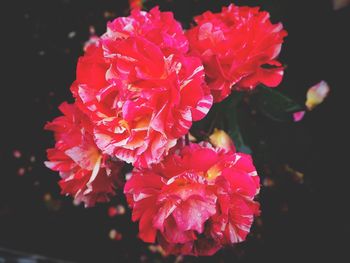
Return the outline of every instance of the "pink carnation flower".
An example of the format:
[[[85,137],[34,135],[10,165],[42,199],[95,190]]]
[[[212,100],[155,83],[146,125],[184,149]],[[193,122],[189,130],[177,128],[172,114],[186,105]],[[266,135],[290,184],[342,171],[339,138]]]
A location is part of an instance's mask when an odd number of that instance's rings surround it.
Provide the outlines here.
[[[146,169],[134,169],[131,177],[127,182],[124,189],[129,204],[132,209],[132,221],[139,221],[139,237],[146,242],[153,242],[157,240],[165,251],[169,254],[206,255],[212,255],[224,245],[237,243],[244,240],[249,232],[255,215],[259,214],[259,204],[253,200],[259,189],[259,178],[249,155],[220,149],[214,149],[210,144],[189,144],[191,145],[172,150],[163,162]]]
[[[78,107],[90,117],[94,125],[94,136],[98,147],[106,154],[117,157],[138,167],[146,167],[153,163],[159,162],[176,143],[177,139],[186,134],[194,121],[202,119],[208,112],[212,104],[212,97],[209,90],[204,81],[204,70],[200,59],[184,55],[187,50],[188,43],[182,31],[180,24],[174,20],[172,14],[168,12],[162,13],[156,8],[148,13],[134,10],[130,17],[121,17],[108,24],[108,31],[100,39],[87,47],[85,55],[79,59],[77,70],[77,78],[72,87],[72,91],[77,100]]]
[[[64,115],[54,119],[51,123],[46,124],[45,129],[54,131],[56,141],[55,148],[47,149],[48,161],[44,164],[49,168],[60,173],[61,179],[59,183],[62,190],[62,194],[72,195],[77,203],[83,202],[87,206],[93,206],[97,202],[107,202],[111,196],[115,195],[115,185],[119,180],[119,173],[122,166],[120,161],[113,160],[102,154],[94,142],[92,132],[92,127],[88,119],[78,109],[74,104],[62,103],[59,108]]]
[[[261,83],[270,87],[276,87],[281,82],[283,75],[283,67],[276,59],[280,52],[283,39],[287,34],[281,23],[276,24],[272,24],[269,18],[269,13],[259,11],[259,8],[239,7],[232,4],[223,8],[221,13],[213,13],[208,11],[199,16],[195,17],[196,26],[186,32],[189,40],[191,53],[197,55],[202,59],[205,69],[206,78],[209,86],[214,97],[214,102],[219,102],[226,98],[234,89],[241,90],[249,90],[254,88]]]

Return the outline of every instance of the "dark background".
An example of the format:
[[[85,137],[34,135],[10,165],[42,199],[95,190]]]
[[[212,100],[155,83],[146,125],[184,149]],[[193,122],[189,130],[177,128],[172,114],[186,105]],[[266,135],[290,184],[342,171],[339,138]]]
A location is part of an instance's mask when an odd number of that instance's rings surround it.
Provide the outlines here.
[[[82,46],[89,36],[89,25],[95,26],[98,36],[105,31],[106,21],[129,13],[127,0],[36,0],[18,1],[14,0],[9,4],[2,4],[2,44],[1,57],[2,71],[0,114],[1,119],[0,148],[0,247],[4,247],[79,262],[175,262],[175,257],[163,258],[160,254],[150,252],[147,245],[136,239],[137,225],[131,222],[129,213],[111,219],[107,213],[108,205],[100,205],[91,209],[74,206],[70,198],[60,196],[57,184],[58,175],[44,167],[45,149],[53,145],[52,133],[43,131],[44,123],[59,115],[57,107],[64,100],[73,101],[68,88],[74,79],[76,62],[82,51]],[[184,257],[184,262],[282,262],[326,259],[345,262],[350,243],[349,188],[349,174],[345,127],[349,119],[348,110],[349,100],[347,94],[350,72],[349,61],[350,7],[335,12],[330,1],[311,0],[305,1],[285,0],[243,1],[233,1],[241,5],[258,5],[271,13],[273,22],[282,21],[288,33],[280,58],[287,67],[284,80],[279,90],[303,103],[307,89],[321,80],[326,80],[331,87],[331,93],[324,103],[311,112],[299,123],[277,123],[257,114],[252,121],[255,135],[245,139],[251,148],[264,185],[259,198],[263,212],[245,243],[222,250],[213,257],[207,258]],[[154,1],[146,1],[146,8],[159,4],[162,10],[171,10],[184,26],[188,26],[192,17],[206,10],[218,11],[231,1],[205,0],[170,0]],[[111,240],[108,235],[110,229],[117,229],[124,237],[119,241]],[[303,173],[303,181],[284,169],[285,164]],[[124,198],[120,192],[112,204],[125,204]],[[51,193],[51,202],[43,201],[46,193]],[[21,158],[15,158],[13,153],[16,149],[21,152]],[[24,168],[24,175],[19,175]]]

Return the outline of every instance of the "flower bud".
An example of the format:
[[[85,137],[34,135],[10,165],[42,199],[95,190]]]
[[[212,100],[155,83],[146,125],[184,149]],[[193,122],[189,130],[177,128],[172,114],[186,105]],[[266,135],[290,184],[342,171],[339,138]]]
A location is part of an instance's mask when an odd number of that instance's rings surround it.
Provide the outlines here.
[[[213,133],[210,135],[209,139],[211,144],[216,147],[219,148],[223,148],[227,150],[234,151],[235,151],[235,147],[233,142],[229,135],[223,130],[218,130],[220,129],[215,128]]]
[[[317,84],[311,87],[307,92],[307,99],[305,104],[308,109],[310,110],[314,109],[317,105],[321,104],[327,96],[330,90],[330,88],[326,81],[322,81]]]

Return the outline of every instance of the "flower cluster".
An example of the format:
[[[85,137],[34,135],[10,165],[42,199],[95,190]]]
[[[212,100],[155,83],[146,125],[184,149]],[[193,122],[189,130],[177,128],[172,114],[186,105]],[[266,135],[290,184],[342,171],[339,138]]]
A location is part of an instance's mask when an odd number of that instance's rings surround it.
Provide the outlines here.
[[[223,246],[243,241],[249,232],[255,215],[259,215],[259,205],[254,199],[259,190],[259,178],[250,155],[236,152],[234,144],[224,131],[216,129],[209,142],[191,143],[184,139],[188,134],[193,122],[201,120],[206,116],[214,102],[219,102],[235,90],[251,89],[260,83],[273,87],[281,81],[284,69],[276,59],[286,33],[280,24],[274,25],[270,22],[268,13],[252,8],[231,5],[218,14],[207,12],[195,18],[197,25],[185,33],[179,22],[175,20],[171,12],[161,12],[157,7],[147,12],[135,8],[128,17],[120,17],[107,24],[107,32],[100,37],[94,36],[84,47],[85,54],[78,60],[76,78],[70,89],[75,100],[73,104],[63,103],[60,107],[63,115],[48,123],[45,128],[54,132],[56,145],[47,152],[49,161],[45,162],[46,166],[60,173],[62,193],[73,196],[76,202],[82,202],[89,206],[108,201],[124,183],[121,173],[124,162],[134,165],[131,176],[125,185],[124,192],[132,210],[132,219],[139,222],[140,238],[146,242],[158,242],[167,254],[212,255]]]

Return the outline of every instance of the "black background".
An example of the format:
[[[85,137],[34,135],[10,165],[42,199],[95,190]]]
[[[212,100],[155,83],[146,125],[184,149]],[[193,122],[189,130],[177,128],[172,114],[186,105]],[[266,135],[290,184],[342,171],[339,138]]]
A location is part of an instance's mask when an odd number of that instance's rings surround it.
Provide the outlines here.
[[[138,225],[131,223],[129,211],[124,216],[108,218],[106,204],[90,209],[73,206],[70,198],[60,197],[57,184],[58,176],[44,167],[45,149],[53,145],[52,134],[42,130],[44,123],[59,115],[57,107],[64,100],[73,101],[68,88],[74,79],[76,62],[89,35],[89,26],[93,25],[99,35],[104,32],[106,22],[114,17],[128,14],[128,4],[126,0],[36,0],[18,1],[14,0],[9,4],[2,3],[2,25],[0,129],[0,246],[80,262],[161,262],[174,262],[174,257],[164,258],[149,251],[146,245],[136,238]],[[269,177],[275,181],[275,186],[263,188],[259,199],[262,205],[261,224],[256,224],[246,243],[219,251],[214,257],[204,258],[185,257],[184,262],[282,262],[327,259],[336,262],[348,254],[350,232],[349,199],[349,177],[346,125],[349,120],[347,91],[350,87],[349,82],[350,71],[349,62],[350,7],[334,12],[330,1],[311,0],[305,1],[283,0],[245,1],[234,1],[241,5],[258,5],[271,13],[273,22],[282,21],[288,33],[280,58],[287,67],[285,77],[280,90],[303,103],[308,87],[324,79],[331,85],[331,93],[324,103],[309,113],[301,123],[275,123],[263,117],[257,117],[255,128],[256,137],[267,145],[262,153],[253,137],[252,145],[262,179]],[[206,10],[218,11],[231,1],[205,0],[193,0],[153,1],[146,2],[146,8],[159,4],[162,10],[171,10],[184,26],[189,26],[192,17]],[[298,183],[280,169],[285,163],[305,174],[304,183]],[[48,208],[43,199],[44,194],[49,192],[62,205],[58,212]],[[107,235],[112,227],[124,234],[122,241],[111,241]],[[17,175],[19,168],[33,168],[22,176]],[[123,196],[119,193],[113,204],[125,203]],[[13,155],[13,150],[19,150],[23,156],[17,160]],[[67,36],[73,30],[76,34],[72,39]],[[37,159],[33,164],[29,160],[32,155]]]

